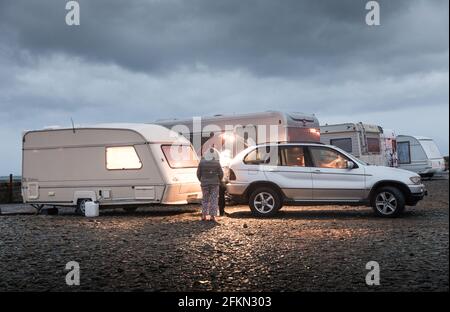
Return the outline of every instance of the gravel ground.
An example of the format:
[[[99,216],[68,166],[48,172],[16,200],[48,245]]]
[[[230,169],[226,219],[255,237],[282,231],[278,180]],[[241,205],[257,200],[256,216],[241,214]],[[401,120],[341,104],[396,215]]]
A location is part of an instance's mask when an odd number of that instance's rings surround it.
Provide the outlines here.
[[[99,218],[89,219],[75,215],[69,210],[57,216],[41,215],[0,215],[0,291],[57,291],[88,290],[116,291],[121,290],[144,291],[196,291],[200,290],[233,291],[449,291],[449,207],[448,180],[426,181],[430,195],[415,208],[409,207],[403,218],[381,219],[374,216],[368,207],[285,207],[277,217],[269,219],[254,219],[246,206],[228,207],[229,217],[220,218],[218,224],[198,221],[200,215],[196,206],[177,208],[147,208],[131,214],[118,210],[104,211]],[[68,287],[65,283],[66,263],[73,260],[79,262],[81,269],[81,285]],[[369,286],[365,285],[366,263],[373,260],[380,264],[381,286]]]

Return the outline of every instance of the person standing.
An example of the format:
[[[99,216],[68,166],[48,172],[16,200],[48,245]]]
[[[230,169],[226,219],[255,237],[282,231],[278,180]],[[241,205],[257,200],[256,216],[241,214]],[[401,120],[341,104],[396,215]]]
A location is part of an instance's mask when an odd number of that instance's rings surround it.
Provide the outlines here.
[[[203,198],[202,201],[202,220],[207,220],[207,216],[210,215],[210,220],[214,221],[217,214],[219,195],[219,188],[224,174],[220,164],[219,153],[215,149],[211,148],[202,158],[197,169],[197,176],[201,184]]]

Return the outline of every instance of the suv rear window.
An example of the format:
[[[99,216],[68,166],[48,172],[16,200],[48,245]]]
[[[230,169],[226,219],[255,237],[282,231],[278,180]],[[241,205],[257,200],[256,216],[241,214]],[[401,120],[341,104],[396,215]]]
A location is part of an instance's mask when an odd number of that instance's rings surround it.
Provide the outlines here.
[[[289,147],[284,147],[280,148],[281,158],[281,162],[282,166],[300,167],[304,167],[307,166],[306,163],[306,159],[305,150],[303,146],[287,146]]]

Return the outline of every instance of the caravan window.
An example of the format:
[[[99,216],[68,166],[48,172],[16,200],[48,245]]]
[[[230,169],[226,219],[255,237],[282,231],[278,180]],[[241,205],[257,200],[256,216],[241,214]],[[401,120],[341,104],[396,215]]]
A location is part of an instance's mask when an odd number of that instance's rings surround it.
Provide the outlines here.
[[[198,159],[194,151],[190,145],[178,145],[172,144],[174,145],[162,145],[161,148],[164,155],[168,163],[171,168],[194,168],[198,166]]]
[[[352,139],[350,138],[340,138],[338,139],[332,139],[330,140],[330,144],[335,146],[349,153],[352,153]]]
[[[411,142],[398,142],[397,145],[398,160],[399,164],[410,164],[411,162],[410,143]]]
[[[134,146],[122,146],[118,147],[106,147],[106,166],[108,170],[119,170],[134,169],[138,169],[142,168],[142,164],[136,151]]]
[[[378,138],[367,138],[368,150],[369,153],[379,154],[380,152],[380,139]]]

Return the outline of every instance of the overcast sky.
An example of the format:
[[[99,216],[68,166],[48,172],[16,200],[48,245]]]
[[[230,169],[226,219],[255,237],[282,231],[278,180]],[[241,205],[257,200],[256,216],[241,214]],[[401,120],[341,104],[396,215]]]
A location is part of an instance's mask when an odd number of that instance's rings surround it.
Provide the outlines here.
[[[233,0],[131,0],[80,0],[81,26],[66,26],[65,0],[0,0],[0,176],[10,173],[21,174],[21,134],[23,130],[55,125],[68,126],[72,117],[76,124],[103,122],[149,122],[161,118],[276,110],[315,113],[322,123],[363,121],[394,129],[399,134],[425,135],[435,139],[442,153],[447,155],[449,148],[449,30],[448,1],[403,0],[379,1],[381,9],[381,26],[368,26],[365,22],[365,1]]]

